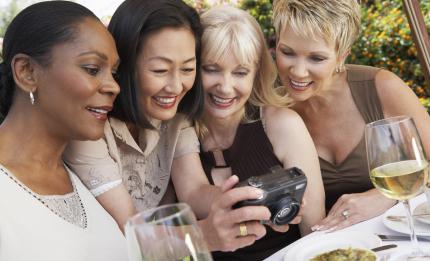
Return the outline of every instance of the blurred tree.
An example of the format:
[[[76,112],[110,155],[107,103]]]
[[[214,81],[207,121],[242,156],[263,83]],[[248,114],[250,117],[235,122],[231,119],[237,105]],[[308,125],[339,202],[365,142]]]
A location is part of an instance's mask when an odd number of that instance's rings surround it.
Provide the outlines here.
[[[0,10],[0,37],[4,37],[5,32],[8,25],[13,18],[20,10],[18,4],[18,0],[11,0],[8,6],[7,7]]]
[[[4,37],[5,32],[10,22],[15,16],[18,13],[24,8],[34,3],[38,2],[42,2],[42,0],[7,0],[8,3],[4,8],[0,9],[0,37]],[[76,2],[76,0],[67,0],[69,1]]]
[[[370,65],[385,68],[395,73],[409,85],[419,97],[426,98],[429,94],[426,93],[424,87],[424,77],[422,73],[420,64],[417,58],[417,52],[411,36],[411,31],[405,13],[402,9],[403,5],[401,0],[393,0],[389,1],[379,0],[363,0],[361,33],[359,38],[352,48],[350,58],[351,63]],[[421,1],[421,10],[424,16],[428,31],[430,32],[430,1]]]
[[[239,2],[239,7],[243,9],[248,11],[259,23],[265,35],[269,42],[274,39],[274,29],[272,25],[272,0],[261,0],[257,1],[253,0],[243,0]]]
[[[0,54],[2,50],[2,40],[6,31],[7,28],[12,19],[24,8],[29,5],[37,2],[41,2],[41,0],[10,0],[6,1],[8,2],[6,6],[5,7],[0,9]],[[74,2],[77,0],[68,0]],[[0,63],[1,61],[1,55],[0,57]]]
[[[210,4],[206,1],[208,0],[184,0],[184,2],[193,7],[200,13],[201,13],[205,10],[210,7]]]

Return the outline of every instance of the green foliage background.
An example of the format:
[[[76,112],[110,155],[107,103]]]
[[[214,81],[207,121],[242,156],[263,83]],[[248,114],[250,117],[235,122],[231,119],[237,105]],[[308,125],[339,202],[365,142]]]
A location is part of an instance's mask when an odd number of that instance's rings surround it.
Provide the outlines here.
[[[268,40],[274,39],[274,29],[272,25],[272,0],[262,0],[258,1],[252,0],[242,0],[239,5],[239,7],[246,10],[259,22],[266,37]]]
[[[364,2],[362,13],[362,32],[359,39],[352,49],[350,60],[353,63],[374,65],[374,66],[386,68],[396,74],[408,84],[420,98],[428,98],[430,94],[425,92],[425,80],[417,56],[417,50],[414,45],[405,13],[402,8],[402,0],[383,1],[379,0],[368,0]],[[425,19],[428,32],[430,32],[430,0],[420,1],[421,5],[421,10]]]
[[[0,37],[3,37],[5,33],[7,26],[9,23],[18,12],[19,9],[17,0],[12,0],[8,6],[2,10],[0,12]],[[1,51],[1,46],[0,49]]]

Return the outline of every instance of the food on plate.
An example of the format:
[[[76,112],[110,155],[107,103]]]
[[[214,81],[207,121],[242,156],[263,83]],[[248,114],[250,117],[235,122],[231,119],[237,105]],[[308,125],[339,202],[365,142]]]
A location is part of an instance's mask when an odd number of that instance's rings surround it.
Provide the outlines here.
[[[376,261],[377,259],[376,255],[372,252],[368,250],[362,249],[352,248],[348,248],[346,249],[338,249],[323,253],[316,256],[309,260],[310,261]]]

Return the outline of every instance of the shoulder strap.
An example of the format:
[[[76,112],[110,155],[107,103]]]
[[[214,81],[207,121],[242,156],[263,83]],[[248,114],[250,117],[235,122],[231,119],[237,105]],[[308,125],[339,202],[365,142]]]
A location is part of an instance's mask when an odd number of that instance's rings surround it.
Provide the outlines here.
[[[380,69],[373,67],[357,65],[347,65],[347,80],[355,103],[362,116],[366,123],[369,123],[374,121],[379,120],[384,118],[382,106],[379,99],[375,84],[375,77],[377,73]]]

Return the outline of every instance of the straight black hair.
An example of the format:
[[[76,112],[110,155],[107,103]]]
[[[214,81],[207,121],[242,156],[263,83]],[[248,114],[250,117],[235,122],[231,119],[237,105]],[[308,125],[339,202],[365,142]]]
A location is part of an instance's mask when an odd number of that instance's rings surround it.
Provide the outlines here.
[[[65,1],[47,1],[34,4],[21,11],[11,22],[8,27],[3,41],[2,56],[3,61],[0,65],[0,118],[5,118],[12,104],[14,94],[15,84],[12,73],[11,62],[15,55],[20,54],[26,54],[39,63],[44,66],[49,66],[53,47],[59,44],[72,41],[77,37],[77,24],[86,18],[91,18],[99,20],[90,10],[76,3]]]
[[[156,31],[169,27],[178,28],[185,27],[190,29],[194,36],[196,44],[196,59],[197,63],[196,72],[196,78],[193,86],[182,99],[178,107],[178,112],[184,113],[192,121],[202,113],[204,103],[200,69],[201,43],[202,26],[197,11],[180,0],[125,0],[118,8],[115,12],[109,24],[108,28],[115,40],[121,62],[117,74],[121,91],[117,98],[111,115],[121,120],[133,123],[145,128],[153,128],[149,121],[141,111],[137,97],[139,85],[137,78],[136,65],[137,58],[140,52],[144,41],[148,35]]]

